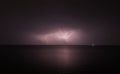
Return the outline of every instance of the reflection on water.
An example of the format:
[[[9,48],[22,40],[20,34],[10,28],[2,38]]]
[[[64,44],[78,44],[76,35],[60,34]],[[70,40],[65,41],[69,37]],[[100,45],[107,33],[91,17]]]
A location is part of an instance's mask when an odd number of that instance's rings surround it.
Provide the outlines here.
[[[24,51],[24,57],[27,58],[26,60],[32,63],[35,63],[33,64],[38,66],[36,67],[41,67],[41,66],[45,67],[49,68],[47,67],[53,68],[68,69],[72,69],[78,66],[79,65],[81,65],[81,68],[83,64],[84,66],[87,62],[88,55],[89,53],[88,54],[89,50],[88,52],[84,52],[82,48],[78,49],[80,48],[76,48],[72,46],[67,47],[69,46],[48,46],[46,47],[44,46],[40,48],[35,47],[37,48],[32,48],[28,50]]]
[[[43,54],[42,55],[46,62],[47,60],[48,62],[49,63],[57,65],[66,66],[69,64],[72,64],[74,55],[74,53],[72,52],[73,51],[67,48],[62,48],[64,49],[51,49],[50,51],[48,50],[43,50]]]
[[[95,70],[93,71],[106,69],[111,70],[111,68],[115,68],[112,66],[115,66],[120,63],[117,63],[120,55],[119,54],[119,48],[117,47],[108,47],[100,46],[102,47],[96,46],[64,46],[60,45],[52,46],[44,45],[42,46],[4,46],[0,47],[1,50],[0,55],[1,60],[0,63],[4,66],[0,66],[3,67],[1,68],[6,67],[5,70],[8,66],[8,69],[13,68],[20,68],[20,72],[22,68],[23,69],[26,71],[30,71],[34,69],[37,71],[54,71],[59,72],[64,71],[62,72],[79,71],[90,71]]]

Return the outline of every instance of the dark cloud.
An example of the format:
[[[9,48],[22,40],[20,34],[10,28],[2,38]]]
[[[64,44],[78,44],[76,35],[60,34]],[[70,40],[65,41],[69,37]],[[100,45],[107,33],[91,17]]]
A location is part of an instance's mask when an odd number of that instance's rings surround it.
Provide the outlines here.
[[[92,44],[92,43],[104,45],[105,44],[112,44],[119,45],[120,43],[120,36],[119,31],[120,33],[119,18],[118,3],[114,1],[115,2],[105,1],[96,1],[98,2],[92,1],[80,1],[82,2],[76,1],[78,0],[72,1],[72,0],[68,2],[66,1],[62,2],[52,1],[46,1],[48,0],[37,2],[33,1],[29,0],[31,1],[11,1],[1,2],[1,10],[0,17],[1,15],[0,21],[1,19],[0,26],[0,44],[34,44],[41,43],[37,41],[34,41],[30,36],[31,33],[46,33],[52,30],[57,29],[61,27],[71,28],[76,29],[80,29],[84,31],[87,35],[87,36],[83,44]]]

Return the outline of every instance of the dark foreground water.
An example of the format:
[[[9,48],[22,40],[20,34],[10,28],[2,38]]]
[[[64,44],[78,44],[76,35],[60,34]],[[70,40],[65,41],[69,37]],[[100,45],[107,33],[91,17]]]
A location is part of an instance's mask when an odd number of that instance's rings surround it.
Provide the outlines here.
[[[73,74],[77,73],[75,74],[97,73],[106,71],[109,72],[113,72],[119,71],[120,67],[120,46],[82,46],[76,45],[71,46],[55,45],[48,46],[48,45],[35,46],[35,45],[30,46],[28,45],[14,45],[10,46],[4,45],[5,46],[0,46],[0,72],[1,72],[0,74],[8,74],[12,73],[19,74],[24,74],[22,73],[28,74],[32,73],[33,74]]]

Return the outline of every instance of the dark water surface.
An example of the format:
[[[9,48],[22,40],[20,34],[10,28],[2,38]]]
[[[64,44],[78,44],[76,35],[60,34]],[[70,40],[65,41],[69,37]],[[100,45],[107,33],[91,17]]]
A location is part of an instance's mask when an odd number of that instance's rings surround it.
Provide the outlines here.
[[[63,45],[39,45],[41,46],[33,45],[32,46],[26,45],[13,45],[9,46],[5,45],[4,46],[0,46],[0,64],[2,74],[3,72],[7,74],[12,73],[17,73],[15,74],[21,73],[25,73],[42,74],[71,74],[78,73],[76,74],[85,73],[94,72],[111,71],[119,71],[120,65],[119,67],[120,51],[120,47],[118,46],[88,46],[72,45],[74,46],[66,45],[67,46]]]

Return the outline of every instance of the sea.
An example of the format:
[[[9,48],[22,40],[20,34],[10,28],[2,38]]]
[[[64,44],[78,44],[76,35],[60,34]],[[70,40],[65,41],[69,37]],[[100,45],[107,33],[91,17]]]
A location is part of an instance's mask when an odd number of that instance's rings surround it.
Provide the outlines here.
[[[89,45],[0,45],[0,74],[25,74],[23,73],[28,74],[88,74],[93,73],[97,74],[99,73],[103,73],[107,72],[108,73],[115,72],[119,72],[120,70],[120,46],[104,45],[97,45],[93,46]]]

